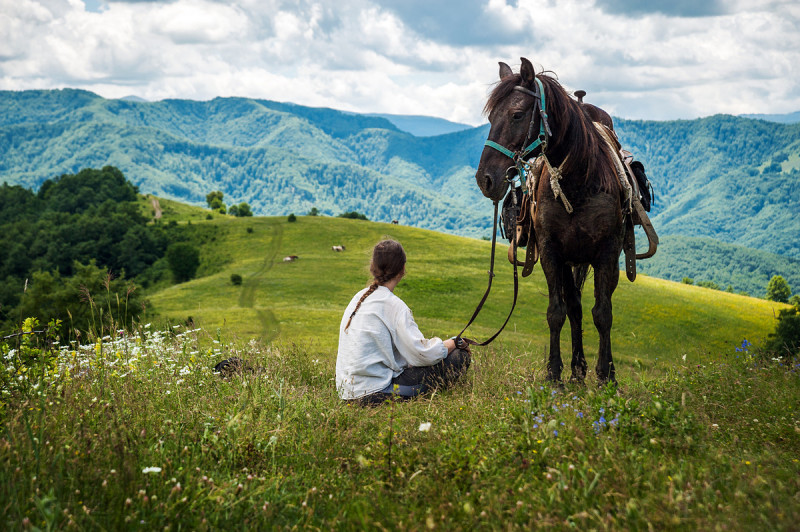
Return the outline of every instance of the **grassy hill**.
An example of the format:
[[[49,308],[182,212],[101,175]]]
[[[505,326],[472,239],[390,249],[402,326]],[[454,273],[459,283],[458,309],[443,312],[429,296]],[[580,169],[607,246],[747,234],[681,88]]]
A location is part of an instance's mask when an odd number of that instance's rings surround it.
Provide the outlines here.
[[[771,360],[741,346],[744,337],[755,342],[772,328],[775,303],[641,276],[633,285],[622,281],[616,293],[613,334],[619,389],[575,385],[553,386],[544,380],[545,296],[541,270],[522,282],[522,300],[507,330],[491,347],[474,349],[471,366],[462,384],[409,401],[364,408],[339,401],[333,382],[336,336],[342,309],[365,280],[370,246],[386,234],[400,239],[409,254],[408,275],[396,291],[411,306],[423,332],[449,335],[458,332],[485,288],[489,243],[408,227],[329,217],[205,219],[205,211],[164,201],[161,220],[189,224],[201,237],[202,278],[151,293],[152,306],[173,324],[162,328],[158,322],[62,345],[30,334],[0,341],[0,357],[17,372],[0,381],[0,516],[10,529],[250,529],[401,530],[440,529],[755,530],[794,530],[800,518],[800,456],[800,365],[797,360]],[[482,338],[501,322],[510,302],[510,268],[499,251],[496,290],[473,333]],[[234,356],[244,358],[253,370],[223,378],[211,370],[218,361]],[[594,365],[595,334],[589,320],[585,325],[590,368]],[[230,284],[231,272],[245,277],[241,287]],[[201,328],[181,327],[189,314]],[[281,261],[288,253],[301,256],[295,263]],[[342,254],[330,251],[333,244],[347,246]]]
[[[213,231],[214,237],[201,251],[201,260],[212,261],[219,265],[211,275],[150,294],[152,309],[174,324],[190,319],[206,330],[220,329],[242,339],[258,337],[278,343],[300,343],[330,362],[335,357],[339,320],[352,295],[369,280],[367,268],[372,246],[384,236],[398,239],[408,252],[408,274],[395,291],[410,306],[425,335],[455,336],[467,321],[486,287],[490,242],[396,225],[338,218],[301,216],[292,224],[285,218],[271,218],[195,220],[194,225]],[[774,328],[774,314],[781,304],[642,276],[633,285],[623,279],[614,297],[615,317],[612,339],[619,372],[630,377],[635,367],[660,368],[683,357],[700,360],[709,353],[729,352],[745,338],[756,342]],[[520,297],[515,313],[497,343],[519,353],[522,368],[542,365],[548,334],[546,323],[547,291],[543,275],[538,265],[531,276],[521,280]],[[505,259],[506,246],[499,245],[492,296],[468,336],[487,338],[502,322],[512,302],[512,268]],[[587,350],[592,364],[598,338],[591,322],[592,277],[585,288],[584,323]],[[240,274],[244,280],[240,287],[230,283],[231,274]],[[331,251],[331,245],[345,245],[345,252]],[[288,255],[300,256],[294,263],[281,260]],[[564,327],[563,344],[568,347],[568,327]]]

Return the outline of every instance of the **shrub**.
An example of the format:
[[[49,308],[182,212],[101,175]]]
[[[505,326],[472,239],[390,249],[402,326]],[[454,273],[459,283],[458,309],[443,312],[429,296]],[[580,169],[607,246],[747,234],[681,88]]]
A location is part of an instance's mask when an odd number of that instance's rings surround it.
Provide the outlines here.
[[[694,280],[691,278],[687,277],[683,277],[682,282],[684,284],[692,285],[694,284]]]
[[[76,261],[73,265],[74,275],[67,277],[61,275],[58,271],[36,272],[32,275],[31,282],[17,310],[21,316],[27,316],[45,323],[54,320],[62,322],[71,330],[91,332],[98,334],[104,330],[115,331],[118,326],[129,326],[143,311],[144,300],[133,284],[122,276],[115,277],[107,268],[97,266],[93,261],[85,265]]]
[[[294,213],[292,213],[287,217],[288,222],[296,222],[297,219]]]
[[[338,215],[338,217],[345,218],[364,220],[368,220],[368,218],[363,214],[359,213],[356,211],[349,211]]]
[[[720,287],[715,282],[711,281],[700,281],[695,284],[700,287],[708,288],[716,290],[720,290]]]
[[[253,233],[253,227],[247,227],[246,232],[249,233]]]
[[[768,335],[765,347],[767,351],[781,357],[790,357],[800,355],[800,305],[795,305],[790,308],[780,310],[777,319],[776,330]]]
[[[199,266],[199,250],[190,244],[186,243],[177,243],[170,246],[167,251],[166,257],[174,278],[177,283],[188,281],[193,278]]]
[[[233,273],[235,274],[231,274],[230,279],[232,284],[236,286],[237,286],[241,285],[243,280],[241,275],[239,274]]]

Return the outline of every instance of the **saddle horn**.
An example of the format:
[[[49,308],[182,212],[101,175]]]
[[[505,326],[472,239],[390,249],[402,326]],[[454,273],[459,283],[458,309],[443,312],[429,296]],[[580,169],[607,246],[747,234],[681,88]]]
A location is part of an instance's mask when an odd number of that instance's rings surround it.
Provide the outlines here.
[[[587,94],[586,91],[582,90],[577,90],[573,93],[577,98],[579,103],[583,103],[583,97]]]

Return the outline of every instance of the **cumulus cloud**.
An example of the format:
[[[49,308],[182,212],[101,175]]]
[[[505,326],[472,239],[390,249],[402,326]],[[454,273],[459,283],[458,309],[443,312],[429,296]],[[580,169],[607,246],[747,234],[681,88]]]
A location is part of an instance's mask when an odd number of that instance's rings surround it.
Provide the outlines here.
[[[800,7],[783,0],[744,0],[705,2],[678,0],[641,3],[625,0],[477,0],[433,2],[418,0],[242,0],[231,2],[212,0],[0,0],[0,89],[81,87],[111,98],[135,94],[149,99],[176,98],[208,99],[218,96],[249,96],[353,111],[432,115],[478,125],[485,120],[480,113],[488,90],[496,79],[498,59],[518,66],[520,55],[530,58],[538,67],[556,71],[566,88],[588,90],[587,99],[622,117],[659,119],[688,118],[716,113],[788,112],[800,109],[800,82],[791,73],[800,60]]]

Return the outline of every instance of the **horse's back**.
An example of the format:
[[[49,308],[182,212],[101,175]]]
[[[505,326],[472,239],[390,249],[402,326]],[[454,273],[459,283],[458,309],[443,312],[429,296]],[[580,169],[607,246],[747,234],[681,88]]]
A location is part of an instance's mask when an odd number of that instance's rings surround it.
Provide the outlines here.
[[[594,122],[599,122],[613,131],[614,130],[612,118],[606,111],[592,104],[586,103],[582,103],[583,109],[587,116]]]

